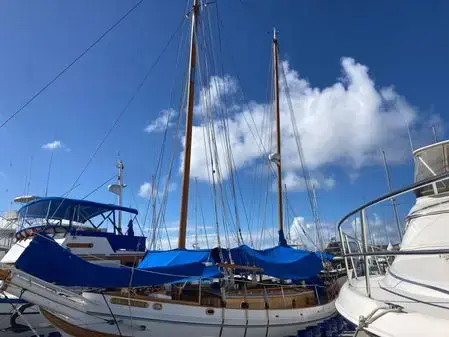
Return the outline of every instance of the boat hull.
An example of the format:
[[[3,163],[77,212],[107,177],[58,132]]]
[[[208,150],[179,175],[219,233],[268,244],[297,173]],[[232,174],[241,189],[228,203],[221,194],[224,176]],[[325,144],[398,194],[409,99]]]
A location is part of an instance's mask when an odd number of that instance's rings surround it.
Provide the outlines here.
[[[181,334],[191,337],[258,337],[262,336],[271,337],[283,337],[287,335],[296,335],[297,332],[331,317],[336,314],[335,301],[324,304],[292,309],[233,309],[182,303],[174,301],[151,298],[130,298],[116,294],[103,294],[88,292],[81,294],[71,293],[61,288],[36,280],[29,275],[21,273],[9,279],[9,285],[7,291],[16,296],[22,295],[22,299],[40,306],[49,321],[64,335],[75,336],[132,336],[136,337],[159,336],[176,336]]]
[[[296,335],[298,330],[303,330],[309,326],[316,325],[321,321],[334,316],[336,313],[334,301],[325,305],[299,309],[275,310],[246,310],[214,308],[214,317],[205,317],[201,313],[212,308],[194,307],[183,305],[163,303],[162,309],[155,315],[151,315],[153,305],[143,309],[146,313],[142,311],[138,314],[135,310],[127,308],[120,309],[110,306],[114,316],[102,312],[78,313],[77,317],[60,315],[53,312],[49,309],[42,310],[44,316],[65,336],[91,336],[100,337],[133,336],[137,337],[152,336],[175,336],[180,334],[193,337],[258,337],[262,336],[273,337],[282,337],[288,335]],[[161,304],[156,301],[151,304]]]

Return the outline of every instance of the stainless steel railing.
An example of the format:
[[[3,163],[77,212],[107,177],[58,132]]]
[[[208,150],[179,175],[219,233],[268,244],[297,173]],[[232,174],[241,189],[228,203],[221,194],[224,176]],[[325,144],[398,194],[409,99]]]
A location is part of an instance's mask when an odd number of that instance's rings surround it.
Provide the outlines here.
[[[338,228],[342,249],[343,256],[348,277],[348,283],[353,277],[353,273],[355,278],[359,278],[357,267],[361,259],[363,262],[364,273],[365,279],[366,295],[371,298],[370,279],[370,268],[375,261],[380,274],[383,271],[379,264],[377,257],[385,257],[387,265],[391,256],[404,255],[424,255],[445,254],[449,254],[449,249],[406,250],[392,251],[386,250],[382,250],[368,243],[368,229],[365,214],[366,210],[371,207],[379,204],[383,202],[414,191],[427,186],[431,185],[435,186],[435,184],[449,179],[449,172],[441,174],[413,184],[387,194],[362,205],[349,213],[338,222]],[[361,237],[360,240],[351,236],[343,231],[342,226],[347,220],[359,214],[360,221],[359,221]],[[350,243],[355,243],[358,248],[358,252],[353,252]],[[353,226],[358,226],[356,221]]]

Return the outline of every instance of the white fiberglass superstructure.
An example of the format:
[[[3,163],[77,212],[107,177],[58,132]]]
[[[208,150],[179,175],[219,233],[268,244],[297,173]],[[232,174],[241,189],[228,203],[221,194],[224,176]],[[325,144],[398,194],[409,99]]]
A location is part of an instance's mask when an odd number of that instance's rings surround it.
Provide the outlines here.
[[[348,271],[348,280],[341,290],[336,303],[337,309],[345,318],[358,325],[359,329],[380,337],[447,336],[449,329],[449,234],[447,227],[449,216],[449,141],[443,141],[418,149],[414,151],[415,173],[415,184],[375,200],[353,211],[339,223],[340,237],[343,243],[346,265],[361,263],[363,271]],[[411,191],[415,192],[416,202],[407,215],[403,236],[399,251],[390,250],[374,251],[368,249],[368,229],[365,213],[366,209],[383,201],[387,201]],[[346,220],[360,213],[360,221],[351,223],[359,223],[361,227],[361,239],[360,250],[354,252],[347,246],[351,239],[345,230]],[[378,267],[378,272],[372,275],[379,257],[389,261],[393,260],[384,274]]]

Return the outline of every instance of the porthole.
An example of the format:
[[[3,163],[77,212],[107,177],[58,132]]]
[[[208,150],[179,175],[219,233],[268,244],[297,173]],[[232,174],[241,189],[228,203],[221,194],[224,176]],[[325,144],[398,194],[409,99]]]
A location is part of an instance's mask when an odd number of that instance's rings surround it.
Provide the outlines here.
[[[209,315],[214,315],[215,311],[215,310],[211,308],[207,308],[209,309],[206,309],[206,314]]]
[[[160,303],[154,303],[152,306],[153,309],[156,310],[162,310],[162,304]]]

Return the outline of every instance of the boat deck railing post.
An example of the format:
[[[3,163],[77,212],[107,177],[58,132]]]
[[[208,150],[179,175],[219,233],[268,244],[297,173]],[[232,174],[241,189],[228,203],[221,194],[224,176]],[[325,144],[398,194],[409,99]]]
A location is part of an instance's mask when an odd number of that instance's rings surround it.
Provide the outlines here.
[[[362,252],[365,253],[364,258],[365,279],[367,296],[371,298],[370,279],[370,270],[368,261],[369,257],[369,256],[365,254],[368,253],[367,232],[365,214],[365,209],[362,209],[360,212],[361,236],[362,234]]]
[[[377,257],[382,256],[386,258],[388,267],[390,264],[387,257],[399,255],[422,255],[445,254],[449,254],[449,249],[435,249],[407,250],[391,251],[385,250],[375,251],[373,247],[370,252],[368,248],[367,231],[367,225],[365,217],[365,212],[367,208],[374,206],[383,202],[410,192],[418,190],[431,185],[436,185],[437,183],[449,180],[449,172],[445,172],[441,174],[415,183],[380,197],[365,204],[353,210],[340,220],[337,227],[339,233],[342,249],[343,256],[347,271],[349,286],[351,283],[351,275],[347,258],[351,258],[355,278],[358,277],[355,263],[353,257],[359,258],[363,257],[364,265],[366,288],[367,296],[371,298],[369,258],[371,257],[375,259],[378,269],[380,268]],[[357,214],[360,214],[361,236],[362,234],[361,243],[357,238],[353,238],[359,247],[360,252],[352,252],[350,247],[349,236],[343,231],[342,226],[346,221]],[[355,224],[357,227],[357,220]]]

